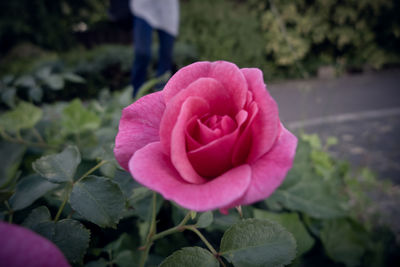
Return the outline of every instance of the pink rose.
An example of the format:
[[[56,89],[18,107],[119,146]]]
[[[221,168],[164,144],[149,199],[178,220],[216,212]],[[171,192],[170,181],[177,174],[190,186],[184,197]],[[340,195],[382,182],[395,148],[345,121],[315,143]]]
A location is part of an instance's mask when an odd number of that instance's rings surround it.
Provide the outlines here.
[[[297,138],[282,126],[279,118],[277,105],[266,89],[261,70],[253,68],[239,69],[236,65],[223,61],[215,62],[198,62],[182,68],[170,79],[163,90],[143,97],[123,110],[116,139],[114,153],[120,165],[131,173],[138,182],[149,188],[162,194],[165,199],[172,200],[189,210],[202,211],[218,209],[225,211],[229,208],[240,205],[250,204],[268,197],[282,182],[287,172],[291,168],[297,144]]]
[[[70,265],[56,245],[55,245],[50,241],[26,228],[0,221],[0,266],[19,267],[55,267],[53,266],[62,267],[69,267]]]

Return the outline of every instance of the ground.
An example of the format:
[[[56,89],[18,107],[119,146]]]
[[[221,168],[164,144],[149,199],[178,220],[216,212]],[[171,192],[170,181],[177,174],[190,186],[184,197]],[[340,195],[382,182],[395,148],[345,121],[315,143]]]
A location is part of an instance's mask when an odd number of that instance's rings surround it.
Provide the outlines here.
[[[299,80],[279,83],[267,84],[268,89],[279,105],[281,119],[286,127],[296,133],[303,131],[307,133],[318,133],[323,140],[330,136],[338,137],[339,144],[333,147],[331,151],[336,158],[348,160],[356,167],[368,167],[378,174],[381,179],[389,179],[399,185],[400,181],[400,69],[391,69],[374,72],[369,72],[353,75],[344,75],[338,78],[328,79]]]

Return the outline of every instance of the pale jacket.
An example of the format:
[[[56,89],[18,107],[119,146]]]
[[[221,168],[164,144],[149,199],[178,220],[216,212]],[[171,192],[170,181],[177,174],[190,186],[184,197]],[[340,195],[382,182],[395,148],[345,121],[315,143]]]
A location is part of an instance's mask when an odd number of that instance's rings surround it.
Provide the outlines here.
[[[130,6],[131,10],[134,16],[141,18],[148,22],[153,28],[163,30],[172,35],[177,37],[179,26],[179,0],[130,0]]]

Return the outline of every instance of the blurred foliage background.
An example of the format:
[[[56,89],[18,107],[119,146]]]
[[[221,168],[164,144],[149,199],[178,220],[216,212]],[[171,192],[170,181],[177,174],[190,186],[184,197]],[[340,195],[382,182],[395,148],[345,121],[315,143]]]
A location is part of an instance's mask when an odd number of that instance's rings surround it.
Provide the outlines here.
[[[75,178],[83,177],[100,160],[114,161],[112,149],[122,108],[132,103],[129,81],[131,65],[133,59],[131,31],[117,27],[108,17],[109,0],[15,0],[0,2],[0,161],[3,165],[0,181],[0,220],[8,219],[20,224],[30,220],[36,215],[44,213],[46,220],[50,220],[50,214],[69,218],[82,207],[67,203],[63,214],[58,212],[64,193],[72,188],[61,188],[33,173],[32,162],[68,156],[77,158]],[[400,1],[394,0],[202,0],[181,0],[181,27],[174,54],[176,69],[198,60],[226,60],[234,62],[241,67],[257,67],[262,69],[267,81],[282,79],[312,77],[323,67],[328,66],[338,73],[376,69],[400,65]],[[268,200],[243,208],[244,217],[276,220],[296,234],[296,239],[300,240],[298,254],[292,266],[393,266],[399,266],[399,252],[400,228],[396,219],[400,190],[389,182],[378,180],[367,168],[353,173],[348,163],[336,160],[328,154],[328,147],[336,143],[335,139],[322,141],[316,136],[301,135],[295,164],[284,183]],[[83,235],[64,235],[70,245],[63,248],[70,261],[88,266],[131,266],[146,235],[148,208],[151,202],[151,192],[135,183],[128,173],[117,170],[115,163],[102,166],[93,173],[105,177],[89,178],[106,187],[112,184],[114,197],[104,193],[104,199],[120,199],[112,209],[113,219],[108,226],[113,226],[119,221],[118,229],[104,228],[104,223],[92,219],[97,210],[87,209],[94,212],[73,215],[70,227],[79,221],[93,234],[82,241]],[[157,242],[150,258],[154,266],[174,251],[188,245],[201,245],[193,234],[184,232]],[[224,231],[239,220],[237,212],[225,217],[215,211],[213,223],[204,230],[213,244],[219,244]],[[160,198],[158,205],[161,222],[157,225],[160,231],[176,225],[183,217],[184,211]],[[151,78],[144,92],[159,81]],[[68,144],[75,147],[59,154]]]
[[[331,66],[337,74],[348,71],[361,71],[365,69],[377,69],[400,64],[400,16],[400,2],[392,0],[293,0],[227,0],[211,1],[182,0],[180,32],[175,50],[175,64],[176,69],[197,60],[215,60],[222,59],[234,62],[241,67],[257,67],[263,70],[268,81],[291,78],[304,78],[316,75],[320,67]],[[62,0],[58,1],[44,0],[31,1],[27,0],[1,1],[0,6],[0,76],[11,74],[15,76],[32,75],[45,66],[50,68],[56,73],[74,73],[86,79],[85,90],[69,90],[71,95],[62,97],[90,97],[97,94],[99,87],[108,87],[112,89],[119,89],[128,84],[130,68],[133,58],[131,45],[132,41],[130,30],[120,28],[110,21],[107,11],[110,0]]]

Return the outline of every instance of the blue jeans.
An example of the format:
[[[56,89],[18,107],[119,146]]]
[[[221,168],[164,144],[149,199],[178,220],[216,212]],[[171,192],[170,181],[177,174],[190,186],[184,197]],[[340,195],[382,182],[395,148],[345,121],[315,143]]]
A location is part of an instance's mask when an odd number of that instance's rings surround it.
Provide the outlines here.
[[[153,28],[144,20],[138,17],[134,17],[134,26],[133,30],[134,44],[134,60],[131,75],[131,82],[134,89],[133,93],[133,97],[135,97],[139,89],[147,79],[147,72],[151,59],[152,34]],[[162,30],[157,30],[160,44],[159,45],[159,58],[156,75],[158,77],[171,70],[172,64],[172,60],[173,48],[175,37]]]

